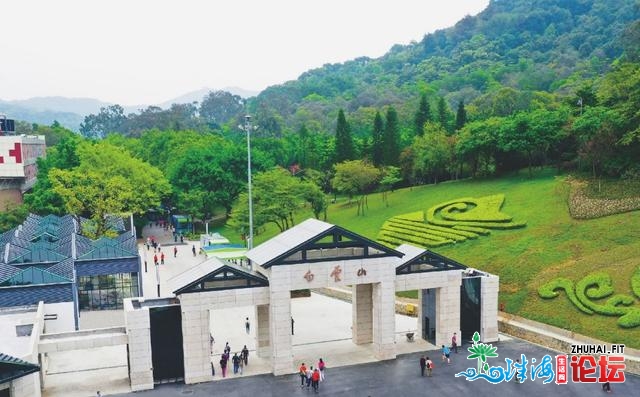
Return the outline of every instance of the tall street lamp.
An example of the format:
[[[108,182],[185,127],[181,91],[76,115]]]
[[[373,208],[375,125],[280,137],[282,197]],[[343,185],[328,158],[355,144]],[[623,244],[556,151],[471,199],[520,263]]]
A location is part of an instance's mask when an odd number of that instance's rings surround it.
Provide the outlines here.
[[[253,248],[253,219],[252,196],[252,185],[251,162],[250,132],[253,128],[250,115],[245,115],[245,122],[244,126],[239,126],[247,133],[247,163],[248,185],[248,194],[249,216],[249,233],[247,239],[247,247],[249,250]]]

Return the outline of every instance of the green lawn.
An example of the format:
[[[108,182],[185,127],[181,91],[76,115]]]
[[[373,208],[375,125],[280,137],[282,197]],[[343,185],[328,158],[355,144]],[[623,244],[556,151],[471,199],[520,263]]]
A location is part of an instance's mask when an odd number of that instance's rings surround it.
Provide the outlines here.
[[[615,293],[633,296],[630,284],[631,273],[640,265],[640,210],[591,220],[573,220],[569,215],[562,183],[551,170],[542,170],[529,180],[526,171],[514,176],[488,180],[468,180],[402,189],[389,194],[388,206],[383,203],[380,193],[369,195],[366,216],[356,216],[356,204],[350,204],[345,200],[339,201],[329,208],[327,221],[339,225],[370,238],[375,239],[381,226],[388,218],[405,213],[427,209],[442,202],[464,197],[478,197],[502,193],[506,196],[502,211],[512,216],[514,221],[526,221],[527,227],[511,230],[492,230],[490,235],[432,250],[469,266],[500,275],[500,301],[509,312],[615,343],[623,343],[635,348],[640,348],[639,327],[624,330],[615,325],[618,318],[584,314],[576,309],[563,294],[552,300],[541,299],[537,293],[537,287],[559,276],[566,277],[576,282],[586,275],[597,270],[607,271],[613,278]],[[257,244],[275,235],[279,230],[270,226],[255,240]],[[238,242],[234,232],[221,228],[221,233]],[[296,221],[301,221],[311,216],[311,212],[298,214]],[[636,297],[635,306],[640,307],[640,298]]]

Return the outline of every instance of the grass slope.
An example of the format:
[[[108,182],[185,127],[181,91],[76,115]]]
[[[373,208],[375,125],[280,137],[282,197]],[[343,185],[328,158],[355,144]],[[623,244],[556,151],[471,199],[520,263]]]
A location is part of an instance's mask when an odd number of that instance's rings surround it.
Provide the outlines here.
[[[576,220],[569,217],[564,190],[551,170],[542,170],[530,180],[525,173],[493,180],[468,180],[402,189],[388,195],[389,207],[384,204],[380,194],[369,195],[366,216],[356,216],[356,206],[345,201],[339,202],[329,208],[327,221],[339,225],[370,238],[375,239],[383,223],[393,216],[426,209],[439,203],[463,197],[479,197],[502,193],[506,195],[502,211],[510,215],[517,221],[526,221],[527,226],[521,229],[492,231],[490,235],[453,245],[436,248],[432,250],[469,266],[500,275],[500,301],[508,312],[616,343],[623,343],[635,348],[640,348],[639,328],[623,330],[616,325],[617,318],[598,315],[586,315],[578,311],[563,294],[553,300],[544,300],[537,295],[537,287],[559,276],[567,277],[576,282],[588,274],[600,269],[607,272],[613,277],[615,293],[633,296],[630,284],[631,273],[640,265],[640,211],[636,211],[589,220]],[[264,241],[277,233],[276,228],[268,228],[255,242]],[[311,215],[298,214],[299,222]],[[640,307],[640,299],[636,298],[635,305]]]

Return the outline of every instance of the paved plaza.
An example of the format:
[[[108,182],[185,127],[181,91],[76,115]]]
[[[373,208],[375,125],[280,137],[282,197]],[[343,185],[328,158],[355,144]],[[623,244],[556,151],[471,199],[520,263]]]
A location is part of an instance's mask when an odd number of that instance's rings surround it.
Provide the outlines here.
[[[537,397],[551,395],[558,397],[578,396],[585,397],[606,395],[599,384],[578,384],[570,383],[566,385],[545,384],[539,379],[532,381],[528,380],[521,384],[513,382],[494,385],[482,380],[469,382],[461,378],[456,378],[455,374],[475,365],[475,360],[466,359],[468,352],[460,350],[459,354],[452,354],[452,364],[448,366],[442,362],[438,351],[428,351],[424,353],[435,359],[435,367],[432,378],[420,378],[419,358],[422,353],[413,353],[399,356],[393,360],[333,368],[331,362],[327,361],[326,380],[320,383],[319,394],[332,397],[349,396],[393,397],[434,396],[471,396],[477,397],[520,396],[533,396]],[[301,389],[299,375],[276,376],[264,375],[239,377],[218,382],[211,382],[193,385],[174,384],[157,386],[154,390],[118,395],[135,397],[206,396],[243,397],[248,396],[305,396],[314,394],[312,390]],[[546,354],[555,355],[553,351],[516,339],[509,339],[494,344],[498,349],[499,358],[489,361],[494,365],[504,365],[504,356],[514,359],[522,353],[528,357],[540,359]],[[637,396],[640,389],[640,377],[627,375],[625,384],[612,384],[613,394],[621,396]]]

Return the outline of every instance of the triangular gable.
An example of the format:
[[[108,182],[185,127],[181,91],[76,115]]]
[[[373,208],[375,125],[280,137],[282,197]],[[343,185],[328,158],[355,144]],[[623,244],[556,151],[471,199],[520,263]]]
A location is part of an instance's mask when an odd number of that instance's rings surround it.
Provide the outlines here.
[[[105,259],[122,258],[136,256],[136,254],[120,249],[121,248],[105,245],[94,249],[78,257],[78,259],[84,260],[89,259]]]
[[[216,291],[245,288],[268,287],[269,285],[268,279],[256,272],[250,271],[230,264],[226,264],[217,268],[211,272],[173,291],[175,295],[186,293],[191,293],[209,291]]]
[[[329,228],[319,233],[306,241],[291,248],[285,252],[272,258],[265,263],[259,264],[264,268],[268,268],[275,265],[285,265],[299,263],[320,262],[338,260],[351,260],[369,258],[394,257],[400,259],[404,254],[367,238],[347,230],[339,226],[334,225]]]
[[[20,268],[13,266],[1,263],[0,264],[0,282],[1,282],[11,277],[16,274],[21,272]]]
[[[453,260],[425,249],[424,251],[400,265],[396,269],[396,275],[419,273],[439,271],[460,270],[466,269],[467,267]]]
[[[35,267],[29,267],[16,274],[0,283],[1,286],[37,285],[56,283],[68,283],[72,281],[63,277]]]
[[[0,384],[6,383],[10,381],[39,371],[40,367],[39,366],[11,356],[1,353],[0,354]]]

